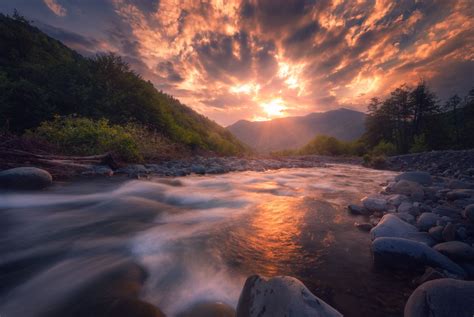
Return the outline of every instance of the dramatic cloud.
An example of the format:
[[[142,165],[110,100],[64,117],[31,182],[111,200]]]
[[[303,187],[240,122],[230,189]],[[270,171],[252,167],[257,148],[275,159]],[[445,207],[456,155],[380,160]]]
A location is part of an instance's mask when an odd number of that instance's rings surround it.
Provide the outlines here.
[[[67,10],[59,4],[55,1],[57,0],[43,0],[43,1],[52,12],[58,16],[64,16],[67,14]]]
[[[474,85],[472,78],[474,71],[474,7],[471,0],[405,0],[399,1],[377,0],[227,0],[203,1],[183,0],[138,1],[126,0],[107,0],[93,2],[63,1],[63,6],[52,0],[43,0],[57,16],[53,20],[39,11],[34,17],[31,2],[21,0],[18,9],[22,12],[22,7],[38,21],[37,25],[49,34],[85,54],[108,51],[120,53],[132,67],[154,83],[157,88],[174,95],[190,106],[222,124],[227,125],[239,119],[263,120],[286,115],[298,115],[337,108],[342,106],[365,110],[367,102],[372,96],[383,96],[402,83],[413,84],[424,77],[443,99],[453,93],[464,94]]]

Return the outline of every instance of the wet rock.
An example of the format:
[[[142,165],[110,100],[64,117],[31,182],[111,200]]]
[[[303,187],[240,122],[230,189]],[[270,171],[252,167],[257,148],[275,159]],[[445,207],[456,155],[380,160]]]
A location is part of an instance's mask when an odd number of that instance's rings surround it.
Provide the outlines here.
[[[427,282],[418,287],[409,298],[405,306],[404,313],[404,317],[428,317],[432,316],[441,317],[472,317],[474,310],[474,282],[446,278],[444,279],[439,279]]]
[[[437,214],[441,216],[456,217],[460,217],[461,210],[456,208],[445,206],[439,206],[433,209],[433,214]]]
[[[369,213],[369,211],[363,207],[358,205],[357,205],[352,204],[348,206],[348,208],[349,212],[356,215],[364,215]]]
[[[182,312],[175,315],[178,317],[235,317],[236,311],[234,308],[227,304],[219,302],[201,302],[203,303],[198,303],[194,305]]]
[[[455,240],[456,236],[456,228],[452,223],[448,223],[444,228],[442,232],[442,239],[445,241],[451,241]]]
[[[396,182],[397,181],[404,180],[413,182],[417,183],[421,185],[428,186],[432,184],[432,178],[430,174],[426,172],[420,171],[409,171],[411,172],[406,172],[399,175],[395,177]]]
[[[442,238],[442,233],[445,227],[437,225],[429,229],[429,233],[431,237],[437,241],[442,241],[443,237]]]
[[[419,232],[416,227],[402,220],[395,215],[387,214],[381,220],[377,225],[370,231],[372,240],[383,237],[393,237],[410,239],[416,241],[429,245],[434,245],[435,241],[426,233]]]
[[[435,245],[433,248],[442,254],[446,255],[448,257],[453,260],[458,261],[474,260],[474,248],[466,243],[458,241],[450,241]]]
[[[462,241],[467,239],[468,238],[468,234],[466,228],[464,227],[459,227],[456,231],[456,237],[457,239]]]
[[[474,189],[474,183],[468,182],[464,182],[459,180],[453,179],[451,180],[450,180],[448,184],[448,188],[453,189]]]
[[[291,316],[308,317],[312,316],[331,317],[342,317],[342,315],[329,305],[314,295],[298,280],[292,277],[286,276],[279,276],[268,279],[255,275],[249,277],[246,281],[239,299],[236,316],[239,317],[252,317]]]
[[[52,177],[50,173],[45,170],[33,167],[19,167],[17,168],[9,169],[0,172],[0,188],[4,188],[14,190],[34,190],[46,188],[52,184]]]
[[[375,239],[372,243],[372,252],[374,257],[374,261],[377,266],[400,268],[407,269],[421,269],[427,266],[443,269],[457,276],[464,277],[466,274],[462,268],[447,257],[423,243],[402,238],[388,238],[387,237]]]
[[[432,227],[436,225],[440,217],[437,214],[433,213],[422,213],[418,219],[417,220],[417,225],[419,229],[423,231],[427,231]]]
[[[374,226],[370,223],[359,223],[357,222],[354,224],[359,230],[369,232],[372,228]]]
[[[116,170],[116,173],[122,174],[126,174],[130,176],[134,176],[147,174],[151,172],[151,170],[150,170],[143,165],[141,164],[133,164],[126,166]]]
[[[406,202],[409,200],[407,196],[399,194],[393,194],[395,195],[390,195],[388,199],[387,200],[388,203],[397,207],[404,202]]]
[[[385,211],[387,208],[387,202],[383,197],[376,195],[371,195],[369,196],[364,198],[360,201],[362,202],[364,207],[371,212],[381,211]]]
[[[90,303],[82,303],[82,306],[76,311],[70,313],[66,316],[77,317],[95,316],[106,317],[131,317],[129,316],[138,317],[165,317],[164,313],[156,307],[151,304],[136,298],[118,297],[120,298],[105,297]]]
[[[394,184],[390,189],[390,191],[396,194],[400,194],[405,195],[411,198],[412,200],[417,201],[422,201],[424,197],[424,191],[422,186],[417,183],[405,180],[401,180]]]
[[[472,222],[474,222],[474,204],[472,204],[467,206],[466,206],[463,211],[462,214],[463,217],[466,218]]]

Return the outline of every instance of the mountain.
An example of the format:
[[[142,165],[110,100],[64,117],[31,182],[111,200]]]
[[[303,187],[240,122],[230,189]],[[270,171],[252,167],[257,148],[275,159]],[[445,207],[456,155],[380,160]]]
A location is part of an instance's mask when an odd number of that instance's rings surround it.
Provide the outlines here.
[[[344,108],[320,113],[312,113],[305,116],[299,116],[280,118],[268,121],[261,121],[253,122],[245,120],[241,120],[227,127],[237,138],[257,151],[262,152],[275,151],[287,149],[296,149],[302,147],[317,135],[323,134],[334,137],[341,140],[348,141],[356,139],[362,135],[365,129],[364,124],[366,115],[364,113]]]
[[[13,17],[0,14],[0,130],[6,130],[11,133],[20,134],[29,129],[33,129],[56,116],[78,116],[96,120],[107,119],[110,123],[119,125],[138,124],[150,131],[162,135],[173,142],[193,150],[211,151],[223,154],[237,154],[247,149],[229,131],[184,105],[171,96],[155,89],[152,83],[143,79],[128,66],[120,57],[113,54],[99,55],[93,58],[86,58],[34,27],[24,18],[15,13]]]

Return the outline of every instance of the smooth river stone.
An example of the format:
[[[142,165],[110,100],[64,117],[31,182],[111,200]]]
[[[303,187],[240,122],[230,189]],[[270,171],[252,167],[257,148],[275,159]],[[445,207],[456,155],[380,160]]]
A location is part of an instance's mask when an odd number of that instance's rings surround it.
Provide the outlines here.
[[[474,282],[470,281],[464,281],[448,278],[444,278],[426,282],[418,287],[409,298],[405,306],[404,313],[404,317],[429,317],[433,316],[440,317],[472,317],[474,313]]]
[[[462,268],[447,257],[423,243],[401,238],[377,238],[372,243],[372,251],[376,265],[398,268],[411,269],[421,269],[427,266],[439,268],[447,271],[450,273],[460,277],[466,276],[466,272]]]
[[[374,228],[370,231],[372,240],[383,237],[389,237],[404,238],[420,242],[426,244],[430,246],[435,244],[434,239],[427,233],[419,232],[417,228],[401,219],[397,216],[393,214],[386,214]]]
[[[269,279],[256,275],[247,278],[239,299],[236,316],[239,317],[262,317],[285,316],[312,317],[342,317],[343,315],[322,300],[311,293],[302,282],[295,278],[287,276],[278,276]]]
[[[396,182],[397,181],[404,180],[414,182],[420,184],[420,185],[429,186],[432,184],[432,178],[430,174],[426,172],[420,171],[412,171],[410,172],[405,172],[395,177]]]

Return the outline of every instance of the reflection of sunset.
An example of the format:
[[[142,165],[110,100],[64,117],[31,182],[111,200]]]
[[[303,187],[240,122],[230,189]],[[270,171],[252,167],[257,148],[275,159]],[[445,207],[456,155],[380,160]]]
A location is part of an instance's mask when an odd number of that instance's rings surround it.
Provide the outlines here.
[[[289,262],[299,255],[301,247],[298,243],[300,233],[301,217],[301,213],[294,213],[293,211],[296,206],[296,199],[287,197],[275,199],[274,197],[269,201],[259,205],[252,220],[251,224],[254,234],[248,237],[248,243],[255,248],[267,259],[266,264],[266,271],[270,273],[276,273],[278,263],[282,263]]]

